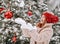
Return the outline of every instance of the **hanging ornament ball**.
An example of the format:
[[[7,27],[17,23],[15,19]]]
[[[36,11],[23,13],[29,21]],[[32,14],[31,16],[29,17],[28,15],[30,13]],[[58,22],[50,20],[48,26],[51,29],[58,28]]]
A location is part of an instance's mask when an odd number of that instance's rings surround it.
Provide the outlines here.
[[[27,12],[28,16],[32,16],[32,14],[33,14],[31,10],[30,10]]]
[[[0,8],[0,14],[4,9],[5,8]]]
[[[12,11],[8,11],[4,13],[4,17],[8,19],[11,19],[13,16],[13,12]]]

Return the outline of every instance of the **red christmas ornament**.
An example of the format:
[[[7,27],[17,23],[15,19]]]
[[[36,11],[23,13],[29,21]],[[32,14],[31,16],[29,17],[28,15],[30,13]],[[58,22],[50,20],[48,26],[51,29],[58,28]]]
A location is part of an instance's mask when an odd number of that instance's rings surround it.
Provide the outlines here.
[[[13,42],[15,43],[17,39],[16,36],[13,36],[12,39]]]
[[[32,16],[33,12],[32,14],[32,11],[28,11],[27,15],[28,13],[28,16]]]
[[[12,11],[7,11],[4,15],[5,18],[10,19],[14,16],[13,15]]]
[[[43,12],[44,17],[45,16],[47,23],[55,23],[59,21],[59,20],[58,16],[57,16],[50,12]]]
[[[0,14],[1,12],[1,11],[5,10],[3,9],[5,8],[0,8]]]

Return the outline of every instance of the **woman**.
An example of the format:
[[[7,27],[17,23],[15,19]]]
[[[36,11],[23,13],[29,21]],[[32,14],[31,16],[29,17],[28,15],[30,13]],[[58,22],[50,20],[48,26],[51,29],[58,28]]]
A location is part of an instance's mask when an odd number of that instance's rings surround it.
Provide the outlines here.
[[[22,30],[25,37],[30,37],[31,39],[30,40],[30,44],[49,44],[51,38],[53,34],[53,31],[52,26],[54,22],[55,24],[58,20],[58,17],[56,16],[52,13],[48,12],[44,12],[41,18],[41,20],[38,24],[37,22],[36,28],[38,29],[32,30],[31,31],[26,28],[23,27],[23,30]]]
[[[49,44],[51,38],[53,34],[53,30],[52,27],[53,23],[59,22],[58,21],[58,17],[56,16],[52,13],[45,11],[47,12],[43,12],[43,14],[41,18],[40,23],[39,21],[36,25],[36,29],[29,30],[29,29],[24,26],[22,28],[23,35],[26,37],[29,37],[30,39],[30,44]]]

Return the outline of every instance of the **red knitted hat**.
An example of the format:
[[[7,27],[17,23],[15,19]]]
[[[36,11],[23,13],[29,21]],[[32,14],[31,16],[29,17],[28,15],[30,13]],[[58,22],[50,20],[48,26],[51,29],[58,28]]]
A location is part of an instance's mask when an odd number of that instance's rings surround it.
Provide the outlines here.
[[[43,12],[43,14],[46,18],[47,23],[54,23],[58,22],[59,18],[58,20],[58,16],[54,15],[53,13],[49,12],[45,11],[47,12]]]

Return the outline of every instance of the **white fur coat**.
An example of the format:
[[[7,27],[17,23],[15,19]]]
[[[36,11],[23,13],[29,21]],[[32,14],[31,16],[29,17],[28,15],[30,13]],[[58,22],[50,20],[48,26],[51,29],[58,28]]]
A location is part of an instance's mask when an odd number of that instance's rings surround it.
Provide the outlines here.
[[[33,30],[29,30],[29,29],[23,27],[22,31],[24,36],[26,37],[30,37],[31,39],[30,40],[30,44],[35,44],[35,42],[38,44],[49,44],[51,38],[53,34],[52,24],[45,24],[47,25],[43,26],[47,28],[41,28],[39,29],[44,29],[39,33],[38,34],[37,29]],[[47,26],[48,27],[46,27],[46,26]]]

